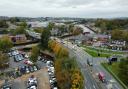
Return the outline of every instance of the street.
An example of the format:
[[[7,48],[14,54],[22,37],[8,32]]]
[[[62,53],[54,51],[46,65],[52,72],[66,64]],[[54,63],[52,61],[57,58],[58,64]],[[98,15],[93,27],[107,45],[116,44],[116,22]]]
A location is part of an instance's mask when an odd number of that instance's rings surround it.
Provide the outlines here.
[[[80,67],[82,72],[85,79],[85,89],[108,89],[108,85],[110,84],[112,84],[112,89],[123,89],[117,81],[99,64],[104,61],[104,62],[107,61],[106,58],[94,58],[91,56],[81,48],[73,45],[72,43],[68,42],[66,42],[68,43],[63,45],[67,47],[68,47],[69,51],[71,54],[72,55],[74,55],[77,59],[79,66]],[[92,75],[97,76],[96,74],[99,72],[103,72],[105,75],[106,80],[110,83],[106,84],[104,84],[100,81],[93,77],[94,76]],[[87,64],[87,59],[92,60],[93,64],[93,67],[91,69],[91,71],[90,71],[86,64]],[[92,70],[93,74],[91,74],[91,72]],[[114,81],[111,83],[110,82],[110,81]]]

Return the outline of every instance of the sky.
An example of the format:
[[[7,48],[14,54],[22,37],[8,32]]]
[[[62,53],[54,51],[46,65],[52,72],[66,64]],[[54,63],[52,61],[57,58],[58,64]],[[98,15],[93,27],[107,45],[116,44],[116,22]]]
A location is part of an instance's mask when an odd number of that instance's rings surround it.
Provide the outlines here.
[[[128,0],[0,0],[0,16],[11,16],[30,17],[73,17],[90,18],[105,18],[122,17],[128,17]]]

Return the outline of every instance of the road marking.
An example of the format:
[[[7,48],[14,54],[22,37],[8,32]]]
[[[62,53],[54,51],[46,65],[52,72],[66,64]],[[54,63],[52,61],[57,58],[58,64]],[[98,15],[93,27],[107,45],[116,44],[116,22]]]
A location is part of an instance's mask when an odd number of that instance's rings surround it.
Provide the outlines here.
[[[92,86],[96,89],[95,85]]]
[[[85,85],[85,89],[88,89],[86,87]]]
[[[121,89],[116,85],[115,84],[113,85],[117,88],[115,89]]]

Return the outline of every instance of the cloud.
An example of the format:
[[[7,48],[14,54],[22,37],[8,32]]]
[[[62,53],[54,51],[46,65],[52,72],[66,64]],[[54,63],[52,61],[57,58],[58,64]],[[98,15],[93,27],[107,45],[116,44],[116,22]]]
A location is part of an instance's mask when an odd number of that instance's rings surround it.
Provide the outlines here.
[[[119,17],[128,16],[128,9],[127,11],[128,5],[128,0],[94,0],[0,0],[0,15],[3,16],[3,15],[8,16],[25,16],[34,17],[43,16],[62,17],[60,16],[67,17]]]

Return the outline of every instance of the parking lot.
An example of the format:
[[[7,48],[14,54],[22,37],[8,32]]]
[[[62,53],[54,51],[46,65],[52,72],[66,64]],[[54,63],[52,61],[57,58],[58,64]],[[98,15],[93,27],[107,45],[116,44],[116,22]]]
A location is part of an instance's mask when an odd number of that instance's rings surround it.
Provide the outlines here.
[[[36,89],[50,89],[49,78],[47,70],[47,68],[42,68],[44,69],[39,70],[36,72],[31,73],[29,74],[23,75],[23,76],[16,79],[15,78],[12,84],[12,88],[15,89],[26,89],[27,83],[28,80],[31,75],[33,75],[37,78],[38,84],[38,88]]]
[[[7,89],[27,89],[25,88],[30,89],[57,89],[57,81],[55,77],[54,70],[55,72],[54,68],[54,64],[53,61],[52,61],[48,58],[41,56],[38,57],[38,61],[36,63],[32,63],[29,59],[28,54],[27,56],[23,55],[20,51],[20,53],[16,50],[17,51],[12,54],[8,54],[10,55],[9,67],[8,70],[10,70],[7,74],[8,77],[7,78],[8,81],[6,83],[4,80],[0,80],[0,86],[2,87],[4,86],[11,87]],[[30,84],[29,85],[28,87],[28,82],[30,82],[29,79],[33,74],[37,80],[37,82],[38,83],[34,83],[34,86]],[[36,88],[27,88],[29,87],[34,87]],[[33,85],[33,82],[32,83]],[[36,84],[36,86],[35,85]]]

